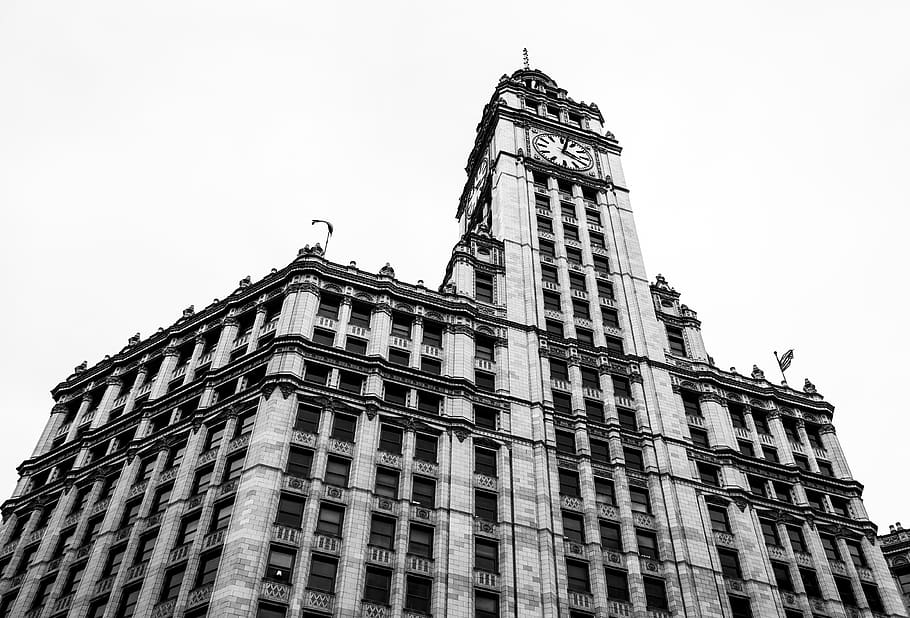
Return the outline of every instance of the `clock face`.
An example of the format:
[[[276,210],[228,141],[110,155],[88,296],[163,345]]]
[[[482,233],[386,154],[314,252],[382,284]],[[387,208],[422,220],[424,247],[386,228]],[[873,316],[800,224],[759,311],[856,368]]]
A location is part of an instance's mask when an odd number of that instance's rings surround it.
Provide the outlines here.
[[[593,167],[594,161],[590,151],[584,146],[571,138],[547,133],[534,137],[533,142],[534,147],[541,156],[555,164],[568,169],[579,171],[587,170]]]

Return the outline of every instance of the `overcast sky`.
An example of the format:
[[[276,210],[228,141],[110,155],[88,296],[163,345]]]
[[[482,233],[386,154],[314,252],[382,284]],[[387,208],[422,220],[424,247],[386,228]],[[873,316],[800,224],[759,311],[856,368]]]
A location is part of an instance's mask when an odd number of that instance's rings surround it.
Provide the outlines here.
[[[662,272],[702,319],[706,345],[719,366],[747,373],[755,362],[778,381],[772,350],[796,349],[789,382],[799,386],[807,376],[836,407],[835,424],[855,476],[864,484],[869,515],[882,527],[910,516],[906,479],[909,406],[901,394],[906,378],[908,294],[902,280],[910,261],[907,171],[910,166],[910,4],[874,2],[462,3],[442,11],[437,3],[202,2],[162,0],[146,2],[0,2],[0,267],[4,353],[0,359],[0,496],[10,495],[17,477],[14,468],[30,454],[53,406],[48,391],[84,359],[92,364],[120,349],[137,330],[145,336],[175,321],[184,307],[225,297],[246,274],[257,278],[293,259],[298,248],[322,238],[309,219],[330,218],[337,228],[327,257],[375,271],[389,260],[402,280],[438,286],[457,230],[453,218],[476,125],[500,75],[521,67],[521,47],[529,47],[532,66],[546,71],[577,100],[595,101],[624,149],[623,160],[650,278]]]

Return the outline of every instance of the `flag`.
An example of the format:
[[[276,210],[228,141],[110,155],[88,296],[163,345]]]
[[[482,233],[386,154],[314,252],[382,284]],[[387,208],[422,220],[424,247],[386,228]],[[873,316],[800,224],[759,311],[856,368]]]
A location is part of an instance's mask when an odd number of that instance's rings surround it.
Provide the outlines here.
[[[778,358],[778,362],[781,372],[786,371],[791,365],[794,353],[794,349],[790,349]]]
[[[333,234],[333,226],[330,222],[323,220],[313,219],[311,225],[315,225],[317,223],[323,223],[327,225],[329,237]]]

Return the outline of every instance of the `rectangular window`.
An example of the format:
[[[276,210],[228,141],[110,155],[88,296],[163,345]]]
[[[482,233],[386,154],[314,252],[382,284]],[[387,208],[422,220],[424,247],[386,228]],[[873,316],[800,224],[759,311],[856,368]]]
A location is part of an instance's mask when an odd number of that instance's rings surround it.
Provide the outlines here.
[[[633,486],[629,486],[629,490],[631,503],[631,508],[633,512],[637,512],[651,514],[651,509],[649,493],[647,489]]]
[[[728,409],[733,427],[737,429],[748,430],[748,427],[745,418],[744,410],[741,405],[731,402],[727,402]]]
[[[584,292],[586,291],[586,285],[585,278],[582,274],[571,272],[569,274],[570,290]]]
[[[596,501],[612,505],[616,505],[614,484],[611,480],[595,476],[594,481],[596,497]]]
[[[407,553],[426,558],[433,558],[433,550],[434,532],[432,528],[411,524]]]
[[[575,438],[574,433],[563,431],[555,431],[556,439],[556,449],[558,454],[569,455],[573,455],[576,453]]]
[[[411,338],[412,317],[409,315],[398,313],[393,313],[392,319],[391,336],[407,339]]]
[[[138,603],[140,591],[140,587],[136,586],[125,590],[117,614],[118,618],[132,618],[135,614],[135,610]]]
[[[474,456],[474,472],[492,477],[497,477],[497,470],[496,451],[490,449],[479,447],[475,447]]]
[[[298,478],[309,478],[311,471],[314,452],[313,451],[294,446],[290,446],[289,455],[285,473]]]
[[[185,566],[180,567],[166,572],[164,582],[162,586],[159,602],[163,602],[171,600],[177,599],[183,580],[185,573]]]
[[[205,451],[218,448],[224,436],[226,427],[223,423],[217,426],[207,428],[207,432],[204,450]]]
[[[817,464],[819,469],[819,474],[829,477],[834,478],[835,476],[832,465],[828,462],[817,460]]]
[[[632,398],[631,386],[628,379],[614,376],[611,377],[612,381],[614,396],[628,399]]]
[[[211,525],[210,533],[225,529],[228,527],[233,509],[233,502],[226,502],[228,503],[217,504],[215,505]]]
[[[762,448],[765,459],[770,462],[775,463],[779,463],[780,461],[778,453],[776,449],[772,447],[768,446],[763,446]]]
[[[126,504],[125,510],[121,521],[120,528],[125,528],[133,525],[138,519],[142,504],[142,500],[140,499]]]
[[[199,526],[199,514],[182,519],[178,539],[177,546],[179,546],[191,543],[195,540]]]
[[[727,578],[742,579],[742,574],[737,552],[733,550],[722,548],[717,549],[720,562],[722,574]]]
[[[487,303],[494,303],[494,283],[492,275],[481,273],[475,273],[475,297],[477,301]]]
[[[315,554],[312,559],[307,584],[307,588],[330,593],[334,593],[337,570],[337,560],[323,557]]]
[[[593,462],[608,465],[610,462],[610,450],[608,442],[592,439],[590,441],[591,457]]]
[[[572,403],[571,398],[568,394],[553,392],[553,402],[555,411],[562,414],[571,415],[572,413]]]
[[[692,439],[693,445],[703,448],[709,448],[710,446],[708,434],[705,430],[694,427],[689,427],[690,435]]]
[[[476,426],[480,428],[490,429],[494,430],[498,429],[498,415],[497,411],[493,409],[475,405],[474,408],[474,421]]]
[[[753,618],[753,615],[750,603],[748,599],[744,598],[730,596],[728,597],[731,608],[732,614],[731,613],[732,618]]]
[[[755,453],[754,448],[752,443],[747,441],[738,441],[738,446],[741,453],[745,456],[751,457],[755,457]]]
[[[567,381],[569,380],[568,365],[561,361],[551,360],[549,364],[550,368],[551,379],[556,380]]]
[[[69,572],[63,588],[61,591],[60,595],[63,596],[69,595],[77,590],[82,580],[87,563],[83,562],[82,564],[72,567]]]
[[[553,243],[548,241],[539,240],[539,250],[542,257],[551,259],[555,258],[555,247]]]
[[[545,322],[547,335],[554,337],[563,338],[564,336],[564,331],[563,324],[560,322],[555,320],[547,319]]]
[[[778,588],[783,591],[788,592],[794,592],[793,585],[788,565],[784,563],[772,562],[772,568]]]
[[[573,247],[566,247],[566,257],[569,264],[576,266],[582,266],[583,261],[582,256],[581,250]]]
[[[134,564],[146,563],[150,558],[152,554],[157,536],[155,535],[147,535],[140,538],[139,547],[138,547],[135,555]]]
[[[495,362],[495,339],[481,335],[477,335],[475,339],[475,357],[479,359]]]
[[[402,429],[386,424],[382,424],[380,429],[379,446],[379,450],[384,452],[401,455],[402,451],[403,432]]]
[[[429,434],[417,433],[415,436],[415,458],[419,460],[433,463],[437,463],[438,440],[438,436]]]
[[[620,325],[618,313],[616,310],[606,308],[602,308],[601,313],[602,313],[603,327],[611,329],[619,329]]]
[[[576,543],[585,543],[584,520],[582,516],[566,512],[562,512],[563,528],[563,533],[565,538]]]
[[[835,538],[829,535],[821,534],[820,537],[821,543],[828,561],[842,561],[842,559]]]
[[[792,503],[792,487],[784,483],[774,482],[772,483],[777,499],[785,502]]]
[[[281,495],[279,501],[276,519],[276,524],[295,529],[301,529],[305,504],[305,499],[300,497],[285,495]]]
[[[384,569],[370,566],[366,568],[365,582],[364,587],[364,600],[365,600],[385,605],[389,604],[392,573]]]
[[[406,406],[409,389],[406,387],[401,385],[389,383],[385,383],[384,388],[384,401],[392,404]]]
[[[855,607],[858,605],[854,593],[850,579],[844,577],[834,576],[834,581],[840,597],[844,605]]]
[[[799,527],[793,526],[787,526],[786,528],[788,537],[790,541],[793,551],[798,552],[807,553],[808,551],[803,533]]]
[[[349,320],[349,324],[363,328],[368,329],[370,328],[372,309],[371,305],[355,301],[351,305],[351,314]]]
[[[857,541],[847,540],[846,543],[851,559],[854,565],[859,568],[865,568],[869,566],[864,553],[860,545]]]
[[[423,391],[417,391],[417,406],[418,410],[430,414],[436,415],[440,414],[443,400],[441,396],[436,394]]]
[[[318,433],[319,424],[321,412],[318,408],[304,404],[299,404],[297,410],[294,429],[298,431],[309,433]]]
[[[442,361],[426,356],[421,356],[421,362],[420,369],[425,372],[435,375],[441,375],[442,371]]]
[[[334,537],[341,537],[344,523],[345,512],[343,508],[328,504],[322,504],[319,511],[316,528],[316,533]]]
[[[599,212],[592,210],[588,209],[585,213],[586,217],[586,222],[590,225],[601,226],[601,218]]]
[[[686,350],[685,341],[682,329],[672,326],[667,325],[666,330],[670,352],[675,355],[686,357]]]
[[[600,423],[604,423],[604,416],[603,405],[601,401],[590,399],[585,399],[584,403],[586,416],[589,421]]]
[[[565,239],[577,242],[581,240],[580,239],[578,228],[575,226],[567,224],[563,226]]]
[[[389,362],[395,364],[406,367],[409,366],[410,360],[410,352],[396,348],[390,347],[388,351],[388,358]]]
[[[387,497],[394,499],[398,499],[399,477],[399,471],[379,467],[376,472],[375,487],[374,494]]]
[[[621,530],[618,524],[601,521],[599,522],[600,530],[600,536],[601,544],[605,550],[611,550],[620,552],[623,551]]]
[[[649,609],[666,610],[668,607],[665,585],[662,580],[646,577],[643,578],[646,600],[646,604]]]
[[[636,535],[639,555],[645,559],[659,560],[660,558],[658,543],[656,535],[652,532],[640,530],[636,530]]]
[[[566,568],[569,591],[583,593],[587,594],[590,593],[590,579],[588,567],[586,563],[566,560]]]
[[[237,480],[241,477],[244,465],[245,453],[241,453],[228,459],[223,474],[222,483],[228,483]]]
[[[292,576],[296,555],[296,551],[276,546],[271,546],[268,557],[265,576],[267,580],[278,582],[284,584],[289,584]]]
[[[576,497],[580,497],[579,478],[578,473],[573,470],[567,470],[560,467],[559,472],[560,494],[567,496]]]
[[[405,608],[411,610],[420,612],[429,613],[431,602],[432,580],[414,576],[408,575],[406,581],[406,587]]]
[[[499,554],[498,543],[482,539],[475,539],[475,569],[493,573],[499,573]]]
[[[767,484],[765,480],[755,476],[749,475],[747,477],[751,493],[763,497],[768,497],[767,488]]]
[[[392,550],[394,545],[396,521],[392,519],[374,515],[371,521],[369,544],[381,548]]]
[[[412,501],[426,508],[435,508],[435,502],[436,484],[434,480],[428,479],[421,477],[414,477],[412,484]]]
[[[324,386],[327,385],[330,372],[330,368],[326,366],[316,364],[308,363],[305,368],[304,381],[308,383]]]
[[[610,272],[609,267],[609,262],[607,258],[601,256],[595,255],[593,258],[593,263],[594,269],[598,275],[603,276],[609,276]]]
[[[340,303],[340,299],[329,295],[324,295],[320,297],[319,305],[317,311],[317,315],[335,320],[339,319],[338,318]]]
[[[488,391],[495,391],[495,374],[483,371],[475,371],[475,383],[478,389]]]
[[[365,355],[367,351],[367,340],[355,337],[348,336],[345,343],[345,350],[351,353],[361,355]]]
[[[602,234],[595,232],[590,232],[589,234],[591,246],[596,249],[606,250],[606,247],[604,237]]]
[[[340,487],[347,487],[350,473],[350,460],[330,456],[327,461],[324,482],[329,485]]]
[[[708,505],[708,510],[711,523],[712,529],[717,532],[727,533],[731,532],[729,517],[726,508],[718,506]]]
[[[214,584],[221,556],[220,551],[202,556],[195,583],[195,587],[202,587]]]
[[[475,516],[482,519],[493,522],[498,522],[498,512],[497,495],[489,492],[475,490]]]
[[[583,388],[594,390],[600,390],[600,379],[597,371],[583,367],[580,371],[581,375]]]
[[[805,472],[811,472],[809,464],[809,460],[806,456],[798,454],[794,454],[794,462],[799,469]]]
[[[362,374],[345,371],[339,371],[339,383],[338,388],[342,391],[356,394],[360,394],[362,391],[364,381],[364,377]]]
[[[326,346],[332,346],[334,343],[335,333],[334,331],[318,328],[314,328],[312,340],[315,343]]]
[[[591,346],[595,345],[594,344],[594,334],[591,330],[579,327],[576,327],[576,338],[579,343]]]
[[[555,268],[545,265],[541,266],[542,281],[548,283],[559,284],[558,276],[558,272]]]
[[[641,450],[629,447],[624,447],[623,451],[625,462],[625,466],[634,470],[640,471],[644,471],[644,464],[643,455]]]
[[[819,582],[815,571],[810,569],[803,568],[799,568],[800,576],[807,596],[820,598],[822,595]]]
[[[619,408],[617,412],[620,427],[628,431],[637,432],[639,428],[635,411]]]
[[[588,302],[580,299],[573,299],[572,303],[573,305],[573,311],[575,318],[579,318],[583,319],[590,320],[590,310]]]
[[[630,599],[627,576],[625,572],[606,569],[605,572],[608,598],[616,601],[629,602]]]
[[[706,485],[719,486],[720,484],[720,471],[717,467],[699,462],[697,466],[700,481]]]
[[[560,312],[561,310],[561,305],[560,298],[558,293],[544,291],[543,295],[544,303],[544,309],[546,310]]]
[[[759,519],[765,544],[769,546],[780,546],[780,539],[776,523],[765,519]]]
[[[867,583],[861,583],[861,586],[870,608],[873,612],[880,613],[884,613],[885,611],[877,586]]]
[[[849,504],[847,500],[836,496],[831,496],[830,499],[832,507],[834,513],[843,517],[850,517],[850,513]]]
[[[423,345],[439,348],[442,348],[443,330],[444,326],[440,323],[427,320],[424,323],[422,341]]]
[[[356,426],[357,421],[356,417],[342,414],[335,414],[333,424],[331,438],[345,442],[354,442],[355,438]]]

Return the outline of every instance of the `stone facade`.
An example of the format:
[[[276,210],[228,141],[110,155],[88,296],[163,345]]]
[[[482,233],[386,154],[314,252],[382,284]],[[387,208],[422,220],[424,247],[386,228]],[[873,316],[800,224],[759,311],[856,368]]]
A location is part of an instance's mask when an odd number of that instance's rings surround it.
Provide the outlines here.
[[[145,339],[134,335],[124,349],[92,367],[84,364],[53,390],[56,403],[32,457],[22,464],[16,492],[4,505],[0,549],[0,616],[91,618],[197,616],[538,617],[905,616],[903,606],[832,425],[833,408],[808,382],[802,391],[771,384],[757,367],[749,377],[717,368],[704,349],[698,317],[660,275],[651,283],[645,272],[616,142],[596,106],[574,101],[545,74],[528,68],[501,79],[483,112],[457,213],[461,234],[437,291],[399,281],[390,265],[374,273],[327,261],[318,246],[303,248],[293,262],[255,283],[246,278],[228,297],[198,312],[188,307],[173,325]]]
[[[879,537],[879,542],[898,590],[902,594],[904,605],[910,614],[910,531],[904,529],[899,521],[895,525],[889,526],[889,533]]]

